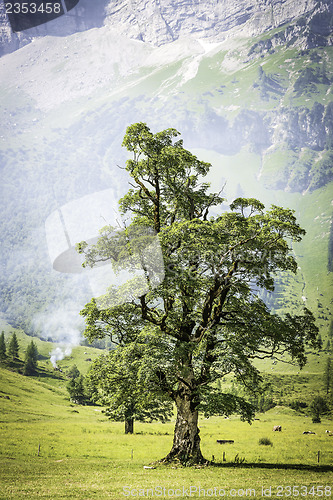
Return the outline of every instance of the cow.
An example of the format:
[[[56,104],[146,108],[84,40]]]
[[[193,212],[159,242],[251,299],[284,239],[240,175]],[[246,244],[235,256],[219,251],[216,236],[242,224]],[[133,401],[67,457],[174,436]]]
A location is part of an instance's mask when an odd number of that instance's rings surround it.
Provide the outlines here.
[[[315,432],[311,431],[304,431],[303,434],[315,434]]]
[[[277,431],[281,432],[282,431],[282,427],[281,425],[277,425],[273,427],[273,431]]]

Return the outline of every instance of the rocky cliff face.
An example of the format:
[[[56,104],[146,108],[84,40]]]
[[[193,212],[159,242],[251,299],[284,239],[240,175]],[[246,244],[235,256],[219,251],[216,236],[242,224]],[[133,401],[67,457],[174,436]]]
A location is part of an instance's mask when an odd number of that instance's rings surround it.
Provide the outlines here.
[[[0,55],[10,52],[28,43],[34,38],[48,35],[63,36],[100,26],[104,24],[118,30],[120,34],[159,46],[183,37],[192,36],[199,38],[207,38],[213,41],[220,41],[237,32],[246,36],[257,36],[273,28],[277,28],[298,18],[298,24],[294,27],[288,27],[284,34],[279,34],[255,47],[255,51],[268,50],[278,44],[302,42],[305,47],[332,44],[332,23],[333,11],[332,0],[301,0],[297,3],[293,0],[211,0],[138,0],[131,1],[127,0],[80,0],[79,4],[67,14],[44,25],[18,33],[12,33],[5,13],[4,4],[0,3]]]
[[[302,0],[298,2],[291,0],[240,0],[236,1],[224,0],[166,0],[162,2],[158,0],[146,0],[138,2],[130,2],[126,0],[117,0],[107,5],[105,23],[114,26],[118,26],[121,31],[134,38],[160,45],[188,35],[209,38],[219,41],[227,37],[228,33],[238,28],[246,35],[256,36],[266,31],[280,26],[302,16],[308,16],[308,22],[315,14],[329,11],[331,2],[312,0]]]
[[[4,4],[0,2],[0,12],[3,21],[1,35],[3,53],[16,51],[0,60],[0,93],[2,97],[2,128],[0,138],[1,180],[2,194],[0,198],[0,243],[2,270],[0,310],[15,324],[33,329],[31,319],[43,304],[62,304],[65,296],[78,299],[81,286],[50,274],[44,231],[45,218],[58,206],[91,193],[112,187],[121,196],[128,180],[119,177],[127,156],[119,147],[127,125],[145,120],[154,132],[171,126],[179,129],[187,149],[201,148],[198,157],[214,165],[209,180],[217,191],[226,182],[226,195],[229,200],[237,196],[265,197],[265,203],[272,202],[295,208],[310,228],[313,243],[327,241],[330,228],[327,224],[332,210],[328,184],[333,178],[333,112],[332,95],[333,73],[332,46],[333,1],[295,0],[155,0],[80,0],[79,5],[67,15],[28,31],[13,34],[6,19]],[[301,267],[313,275],[314,252],[305,249]],[[328,272],[323,263],[318,285],[324,289]],[[311,210],[321,221],[315,233],[309,217]],[[320,245],[320,260],[325,261],[327,254]],[[304,194],[290,196],[290,191]]]
[[[83,31],[96,27],[102,26],[105,19],[105,8],[110,0],[80,0],[79,4],[67,14],[45,24],[28,30],[16,33],[12,32],[5,10],[5,4],[0,1],[0,56],[13,51],[31,42],[33,39],[49,35],[54,36],[66,36],[76,32]]]

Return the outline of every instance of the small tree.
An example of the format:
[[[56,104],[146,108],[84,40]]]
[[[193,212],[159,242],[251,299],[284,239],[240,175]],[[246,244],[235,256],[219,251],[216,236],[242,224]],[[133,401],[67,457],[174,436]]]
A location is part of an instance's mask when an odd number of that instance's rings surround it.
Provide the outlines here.
[[[312,417],[312,422],[314,423],[318,423],[322,422],[320,417],[325,414],[329,411],[329,408],[325,399],[321,396],[316,396],[313,400],[310,406],[310,409]]]
[[[25,356],[25,359],[23,371],[24,375],[33,375],[37,372],[38,356],[38,351],[37,347],[33,341],[31,341],[27,348]]]
[[[324,387],[326,394],[332,393],[333,383],[333,367],[331,361],[331,357],[328,357],[326,363],[324,373]]]
[[[6,345],[4,335],[4,331],[2,331],[0,337],[0,359],[1,361],[5,360],[7,356],[6,353]]]
[[[80,376],[80,372],[77,367],[75,363],[68,371],[66,374],[67,378],[74,379],[78,378]]]
[[[329,333],[328,334],[331,339],[333,338],[333,320],[331,320],[329,329]]]
[[[83,375],[79,375],[79,376],[70,379],[67,385],[67,389],[69,393],[70,397],[72,401],[78,404],[84,404],[87,400],[87,396],[86,396],[84,379]]]
[[[87,377],[87,384],[90,390],[92,401],[109,407],[105,411],[106,415],[112,420],[125,422],[125,433],[134,433],[134,420],[145,421],[158,420],[164,422],[168,420],[172,413],[172,403],[170,399],[164,396],[151,379],[153,359],[149,359],[149,347],[143,343],[134,343],[112,351],[107,355],[103,355],[96,360],[89,371]]]
[[[317,339],[319,346],[320,346],[320,350],[322,349],[323,345],[323,343],[322,338],[320,334],[318,334]]]
[[[19,349],[19,345],[16,334],[14,331],[13,333],[10,340],[8,348],[8,355],[13,361],[18,357]]]

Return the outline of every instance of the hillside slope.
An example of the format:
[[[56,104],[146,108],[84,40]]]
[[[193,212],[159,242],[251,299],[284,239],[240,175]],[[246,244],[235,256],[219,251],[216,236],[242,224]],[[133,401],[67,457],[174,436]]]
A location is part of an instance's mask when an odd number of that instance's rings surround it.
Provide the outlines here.
[[[100,412],[101,408],[86,406],[71,406],[63,391],[21,375],[6,372],[0,367],[0,395],[2,438],[0,442],[0,456],[1,500],[34,499],[78,498],[85,500],[96,498],[122,498],[125,486],[137,492],[139,487],[146,490],[163,486],[174,492],[175,485],[183,485],[188,492],[190,485],[198,484],[210,492],[213,484],[220,484],[234,492],[248,485],[260,492],[263,484],[265,489],[271,486],[275,492],[280,485],[300,484],[309,491],[314,491],[318,484],[330,485],[332,481],[332,456],[331,439],[324,430],[330,428],[332,422],[325,418],[321,424],[315,424],[316,435],[303,436],[302,432],[309,429],[309,418],[297,415],[295,411],[279,406],[262,415],[251,426],[246,422],[242,422],[236,416],[226,420],[222,417],[201,419],[200,426],[203,451],[207,459],[214,455],[217,466],[209,466],[202,469],[192,468],[173,468],[162,466],[147,470],[144,466],[165,456],[171,445],[174,425],[174,421],[165,424],[155,423],[138,423],[135,435],[124,435],[123,422],[110,422]],[[232,437],[236,442],[226,449],[215,441],[223,436]],[[264,436],[269,436],[274,446],[260,446],[257,441]],[[273,433],[271,429],[278,422],[283,424],[283,432]],[[235,466],[235,456],[245,458],[246,464]],[[316,462],[320,449],[320,465]],[[227,461],[222,463],[223,451]],[[323,491],[323,487],[319,487],[318,494]]]
[[[66,377],[66,372],[76,365],[81,374],[85,375],[94,360],[104,352],[103,350],[94,348],[89,346],[82,346],[74,344],[49,342],[36,337],[29,336],[20,329],[14,329],[0,317],[0,332],[4,332],[5,339],[8,354],[8,346],[12,335],[15,331],[18,340],[19,348],[19,354],[17,359],[13,361],[7,358],[2,364],[2,367],[10,371],[15,371],[22,374],[25,355],[28,345],[33,341],[37,347],[38,353],[38,373],[33,379],[37,379],[53,385],[64,390],[67,395],[66,386],[68,380]]]
[[[273,2],[272,7],[260,2],[242,2],[242,13],[248,4],[249,18],[242,21],[237,18],[236,4],[231,3],[228,36],[223,35],[218,23],[227,23],[216,2],[210,2],[217,29],[214,35],[211,21],[197,10],[190,11],[188,2],[170,2],[156,10],[156,16],[171,14],[172,6],[176,7],[172,38],[156,40],[156,46],[144,41],[130,39],[127,27],[131,24],[134,31],[139,24],[128,16],[128,2],[116,2],[108,15],[118,19],[117,23],[108,22],[103,26],[61,37],[43,36],[0,59],[0,103],[3,113],[0,142],[1,180],[1,309],[12,323],[48,338],[61,339],[67,335],[61,317],[78,332],[83,325],[76,324],[79,310],[92,295],[85,277],[62,275],[52,270],[45,237],[45,221],[52,212],[67,202],[112,187],[116,200],[128,189],[127,178],[122,170],[126,157],[120,146],[127,126],[135,121],[146,121],[154,131],[173,126],[182,133],[186,147],[195,151],[201,159],[211,161],[213,166],[209,178],[215,191],[226,184],[224,193],[229,203],[236,195],[257,196],[267,204],[276,203],[295,209],[300,222],[308,232],[303,243],[293,248],[300,261],[300,271],[296,281],[282,278],[275,295],[266,298],[272,307],[282,310],[298,309],[305,301],[317,315],[322,334],[326,337],[331,327],[332,271],[329,266],[333,248],[329,246],[332,214],[333,107],[332,102],[333,67],[331,21],[332,2]],[[146,2],[146,10],[137,9],[135,20],[158,4]],[[155,25],[148,23],[144,30],[160,34]]]

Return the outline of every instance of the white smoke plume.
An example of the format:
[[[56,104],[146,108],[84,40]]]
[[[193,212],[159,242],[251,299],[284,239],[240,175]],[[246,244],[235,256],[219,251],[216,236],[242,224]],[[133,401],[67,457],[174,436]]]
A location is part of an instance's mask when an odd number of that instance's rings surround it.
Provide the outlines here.
[[[39,331],[41,336],[46,339],[54,342],[59,343],[50,353],[50,358],[51,362],[56,369],[58,362],[71,354],[72,348],[80,344],[84,323],[83,318],[79,316],[80,307],[71,305],[71,308],[67,302],[66,306],[57,308],[50,308],[46,311],[34,317],[34,325],[37,331]]]
[[[63,360],[66,356],[70,356],[72,351],[72,346],[57,346],[50,354],[50,360],[54,368],[57,368],[57,362]]]

